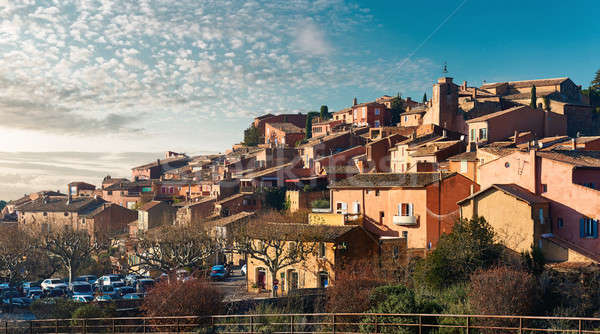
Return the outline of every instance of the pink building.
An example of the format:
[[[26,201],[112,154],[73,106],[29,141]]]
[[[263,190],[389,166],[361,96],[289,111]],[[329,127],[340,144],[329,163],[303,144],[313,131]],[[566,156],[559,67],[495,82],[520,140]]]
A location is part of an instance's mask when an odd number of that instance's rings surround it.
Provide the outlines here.
[[[375,102],[369,102],[367,103],[357,104],[352,107],[353,119],[353,124],[357,126],[380,127],[386,124],[389,119],[389,112],[386,106],[383,104]]]
[[[600,191],[597,190],[600,185],[600,152],[594,151],[538,151],[532,149],[528,151],[517,151],[479,166],[478,180],[483,189],[494,184],[505,184],[514,183],[528,190],[533,194],[542,196],[550,201],[550,218],[552,226],[552,234],[546,236],[549,241],[555,240],[562,245],[573,245],[596,256],[600,255],[600,243],[598,239],[598,220],[600,216]],[[562,261],[569,260],[568,258],[557,258],[552,260]]]

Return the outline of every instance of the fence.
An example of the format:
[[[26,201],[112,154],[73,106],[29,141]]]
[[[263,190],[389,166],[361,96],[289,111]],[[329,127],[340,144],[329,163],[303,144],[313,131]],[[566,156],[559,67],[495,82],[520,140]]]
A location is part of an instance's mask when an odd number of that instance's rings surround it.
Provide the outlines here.
[[[313,314],[223,315],[201,317],[168,317],[140,318],[62,319],[2,322],[0,333],[158,333],[275,333],[283,334],[318,333],[326,334],[347,333],[467,333],[600,333],[600,318],[549,317],[515,316],[450,315],[444,314],[377,314],[335,313],[317,313]]]

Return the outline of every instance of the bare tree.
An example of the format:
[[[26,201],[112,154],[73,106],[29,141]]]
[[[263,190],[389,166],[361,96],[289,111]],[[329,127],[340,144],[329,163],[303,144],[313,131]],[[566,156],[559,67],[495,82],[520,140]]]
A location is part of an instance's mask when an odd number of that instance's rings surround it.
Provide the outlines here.
[[[24,279],[29,276],[28,264],[31,262],[30,257],[34,248],[33,240],[30,238],[28,234],[20,233],[15,229],[10,229],[0,234],[0,269],[5,277],[12,283]]]
[[[68,273],[70,285],[72,279],[73,273],[90,262],[95,254],[104,247],[96,241],[92,241],[88,233],[84,231],[76,231],[68,227],[64,228],[54,232],[46,233],[40,247],[45,250],[50,256],[59,260]]]
[[[140,260],[140,266],[146,269],[155,270],[166,273],[184,268],[194,268],[203,267],[209,258],[215,254],[221,247],[217,239],[211,237],[202,227],[196,226],[164,226],[154,233],[146,233],[139,236],[139,241],[136,247],[136,255]]]
[[[294,219],[290,219],[291,217],[273,212],[259,216],[244,227],[239,229],[234,236],[234,246],[235,250],[263,264],[269,271],[273,278],[277,277],[278,272],[286,267],[301,263],[305,261],[316,252],[319,236],[315,235],[307,224],[294,223]],[[277,292],[273,291],[274,296]]]

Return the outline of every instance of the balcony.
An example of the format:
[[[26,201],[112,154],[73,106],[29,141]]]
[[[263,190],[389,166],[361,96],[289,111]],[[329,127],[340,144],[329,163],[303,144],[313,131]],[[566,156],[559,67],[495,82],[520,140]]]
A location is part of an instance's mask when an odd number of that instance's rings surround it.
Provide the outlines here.
[[[395,225],[402,226],[406,226],[417,225],[418,220],[416,216],[393,216],[393,224]]]

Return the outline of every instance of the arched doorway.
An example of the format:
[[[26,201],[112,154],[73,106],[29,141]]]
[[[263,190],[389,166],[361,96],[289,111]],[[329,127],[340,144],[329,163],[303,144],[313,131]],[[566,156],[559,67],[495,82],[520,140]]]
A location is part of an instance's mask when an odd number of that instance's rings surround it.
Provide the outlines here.
[[[329,276],[328,272],[322,271],[323,272],[319,272],[318,275],[319,288],[327,288],[329,284]]]

